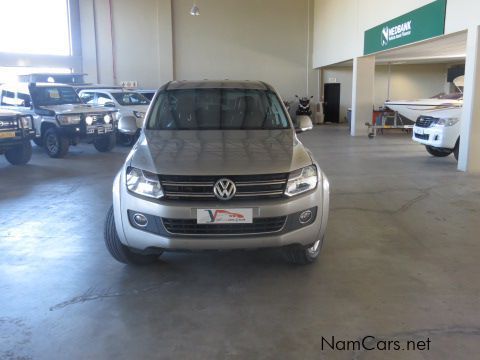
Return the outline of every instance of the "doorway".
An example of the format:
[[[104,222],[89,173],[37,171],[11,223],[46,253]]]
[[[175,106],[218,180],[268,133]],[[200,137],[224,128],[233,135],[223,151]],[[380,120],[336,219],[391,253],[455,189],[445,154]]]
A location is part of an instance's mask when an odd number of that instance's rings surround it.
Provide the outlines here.
[[[324,116],[325,122],[339,123],[340,99],[340,83],[325,83],[324,86]]]

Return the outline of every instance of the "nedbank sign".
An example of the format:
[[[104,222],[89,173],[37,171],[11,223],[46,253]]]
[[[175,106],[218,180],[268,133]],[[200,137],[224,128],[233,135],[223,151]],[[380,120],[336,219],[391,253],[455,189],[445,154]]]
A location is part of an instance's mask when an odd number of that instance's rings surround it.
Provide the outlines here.
[[[438,0],[403,15],[365,31],[364,36],[364,55],[365,55],[427,39],[444,34],[446,3],[447,0]]]

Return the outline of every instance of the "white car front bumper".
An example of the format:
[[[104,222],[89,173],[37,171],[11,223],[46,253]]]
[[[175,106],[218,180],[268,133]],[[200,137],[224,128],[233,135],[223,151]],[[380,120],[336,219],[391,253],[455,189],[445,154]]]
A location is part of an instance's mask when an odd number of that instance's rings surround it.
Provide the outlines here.
[[[460,131],[460,127],[459,123],[452,126],[439,126],[435,125],[431,127],[426,128],[415,125],[413,129],[412,139],[419,143],[437,148],[442,148],[453,149],[457,140],[459,136]]]

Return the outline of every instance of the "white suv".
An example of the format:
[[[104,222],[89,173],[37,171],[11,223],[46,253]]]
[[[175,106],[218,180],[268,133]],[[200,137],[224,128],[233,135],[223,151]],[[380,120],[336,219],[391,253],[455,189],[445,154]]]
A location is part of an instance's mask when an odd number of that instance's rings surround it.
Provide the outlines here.
[[[120,89],[86,89],[79,91],[79,95],[84,103],[94,105],[101,106],[117,110],[116,115],[118,122],[118,130],[117,142],[127,146],[132,145],[137,140],[143,123],[144,117],[150,103],[148,99],[142,95],[134,91],[128,91]]]
[[[415,141],[425,145],[427,152],[436,157],[444,157],[449,155],[453,152],[454,156],[458,161],[458,156],[460,136],[462,106],[435,111],[426,111],[424,115],[419,116],[414,126],[412,139]]]

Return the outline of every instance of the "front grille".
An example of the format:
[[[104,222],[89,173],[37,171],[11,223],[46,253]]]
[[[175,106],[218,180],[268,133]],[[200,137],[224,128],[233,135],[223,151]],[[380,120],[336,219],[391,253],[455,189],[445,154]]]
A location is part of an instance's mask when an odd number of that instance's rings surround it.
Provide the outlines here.
[[[16,130],[18,129],[18,121],[16,117],[9,116],[7,117],[0,117],[0,129],[1,131]]]
[[[429,140],[429,134],[421,134],[415,133],[415,138],[426,140]]]
[[[233,199],[239,200],[258,199],[273,199],[283,197],[287,180],[288,180],[288,173],[282,173],[280,174],[248,175],[216,176],[160,176],[161,184],[165,195],[165,199],[188,200],[218,200],[214,194],[213,189],[215,182],[221,178],[227,178],[231,180],[235,183],[237,191]]]
[[[278,232],[284,227],[287,216],[280,216],[282,217],[262,218],[253,219],[253,223],[247,224],[197,224],[196,219],[176,219],[162,218],[163,225],[168,232],[172,234],[185,235],[230,235],[261,234]]]
[[[436,118],[423,116],[420,116],[417,120],[415,124],[416,126],[426,128],[430,127],[433,123]]]

